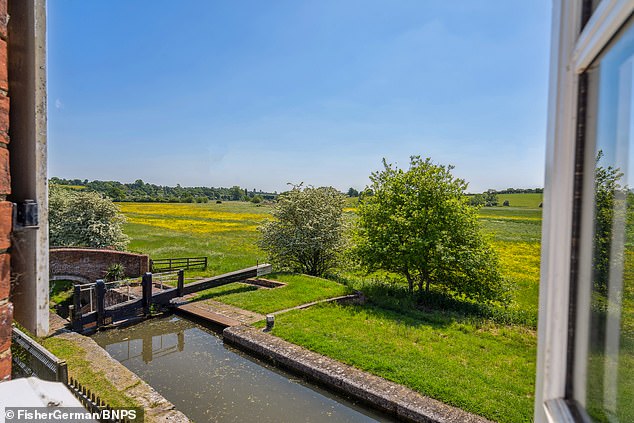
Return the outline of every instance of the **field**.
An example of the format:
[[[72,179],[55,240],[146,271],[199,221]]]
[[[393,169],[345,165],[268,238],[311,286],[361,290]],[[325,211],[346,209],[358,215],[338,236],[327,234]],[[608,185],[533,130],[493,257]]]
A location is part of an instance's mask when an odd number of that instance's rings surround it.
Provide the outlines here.
[[[274,276],[289,283],[287,287],[270,290],[255,290],[239,283],[203,292],[201,296],[263,313],[279,310],[317,298],[338,295],[360,287],[368,297],[368,304],[361,306],[323,305],[279,315],[273,333],[292,342],[408,386],[422,393],[500,422],[516,422],[531,421],[532,417],[536,347],[535,333],[537,310],[541,224],[541,210],[534,203],[540,194],[514,194],[508,196],[511,207],[482,208],[480,212],[481,224],[499,253],[504,276],[514,283],[513,300],[508,308],[497,307],[487,308],[446,303],[436,309],[420,310],[400,296],[398,286],[387,286],[373,282],[381,275],[362,276],[340,268],[337,279],[348,286],[333,281],[283,274]],[[124,231],[133,239],[129,249],[148,253],[154,258],[189,256],[209,256],[211,265],[206,274],[216,274],[264,262],[266,257],[257,246],[257,225],[269,216],[270,208],[247,203],[227,202],[220,204],[191,204],[119,203],[120,208],[128,218]],[[356,206],[354,199],[350,199],[345,211],[353,217]]]
[[[150,254],[151,258],[157,258],[207,256],[209,260],[208,271],[196,273],[214,275],[252,266],[264,262],[266,257],[257,246],[257,225],[270,216],[268,206],[259,207],[253,203],[225,202],[220,204],[212,203],[205,204],[185,203],[168,204],[162,203],[117,203],[127,219],[124,232],[133,239],[127,249]]]
[[[537,193],[526,193],[524,194],[498,194],[498,204],[501,205],[506,201],[509,201],[509,207],[532,208],[538,208],[543,199],[543,194]]]

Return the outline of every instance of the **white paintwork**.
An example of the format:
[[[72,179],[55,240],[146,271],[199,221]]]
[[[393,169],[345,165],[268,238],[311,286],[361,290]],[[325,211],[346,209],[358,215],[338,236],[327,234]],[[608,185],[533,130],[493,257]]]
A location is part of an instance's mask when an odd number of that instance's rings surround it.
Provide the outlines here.
[[[580,2],[576,0],[556,0],[553,4],[551,55],[545,181],[543,216],[538,333],[538,350],[534,420],[538,423],[549,421],[546,413],[544,401],[564,397],[566,366],[571,238],[576,109],[578,77],[568,65],[579,31]]]
[[[579,38],[572,57],[572,63],[576,73],[580,74],[589,66],[608,42],[621,27],[634,10],[634,0],[602,0],[586,25]]]
[[[59,407],[78,407],[83,408],[82,404],[75,398],[65,385],[60,382],[45,381],[34,377],[16,379],[0,383],[0,407],[46,407],[50,404],[55,404]],[[4,419],[4,413],[0,413],[0,418]]]
[[[553,0],[553,13],[546,161],[546,178],[544,196],[538,338],[538,352],[534,422],[565,422],[571,418],[557,411],[565,392],[567,353],[568,309],[571,300],[577,302],[577,320],[575,324],[575,359],[573,395],[584,406],[586,383],[586,360],[588,345],[593,225],[594,217],[594,173],[595,149],[593,137],[589,136],[585,146],[584,173],[579,259],[580,259],[578,298],[570,299],[570,264],[575,141],[577,118],[577,95],[579,74],[586,70],[601,52],[634,10],[634,0],[602,0],[580,35],[581,2],[574,0]],[[587,102],[592,107],[596,93],[591,83]],[[596,129],[590,119],[586,129],[589,135]],[[551,405],[550,410],[546,406],[546,401]]]

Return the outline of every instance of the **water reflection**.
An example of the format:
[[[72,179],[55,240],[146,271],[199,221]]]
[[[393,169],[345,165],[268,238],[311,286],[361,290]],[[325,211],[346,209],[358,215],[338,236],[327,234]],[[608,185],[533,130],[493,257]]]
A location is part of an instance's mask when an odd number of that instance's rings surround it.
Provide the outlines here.
[[[195,422],[361,422],[394,421],[385,416],[359,407],[353,403],[336,397],[325,391],[225,346],[219,336],[212,331],[184,318],[174,317],[150,320],[129,328],[98,333],[93,338],[115,358],[147,382]]]

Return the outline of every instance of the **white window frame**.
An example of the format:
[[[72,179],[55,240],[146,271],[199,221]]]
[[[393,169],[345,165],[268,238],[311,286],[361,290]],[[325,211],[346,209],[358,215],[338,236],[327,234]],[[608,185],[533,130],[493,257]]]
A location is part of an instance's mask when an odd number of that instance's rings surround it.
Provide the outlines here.
[[[550,422],[571,422],[580,421],[570,411],[566,404],[566,384],[568,375],[568,352],[569,306],[576,298],[570,298],[570,287],[575,159],[579,77],[606,46],[634,11],[634,0],[603,0],[597,7],[581,32],[582,0],[553,0],[546,161],[542,238],[538,336],[538,351],[534,419],[535,423]],[[576,331],[587,334],[587,327],[579,327],[588,320],[580,319],[575,326]],[[574,370],[577,381],[584,371],[580,363]],[[576,350],[583,349],[583,336],[577,336]],[[589,213],[585,213],[581,227],[583,232],[587,222]],[[584,207],[589,205],[587,195],[583,199]]]

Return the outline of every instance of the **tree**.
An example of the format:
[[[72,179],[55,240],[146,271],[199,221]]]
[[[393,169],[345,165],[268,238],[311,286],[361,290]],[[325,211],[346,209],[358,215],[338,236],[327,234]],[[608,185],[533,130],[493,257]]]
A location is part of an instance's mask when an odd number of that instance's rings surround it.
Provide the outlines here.
[[[236,201],[240,201],[243,199],[243,195],[244,193],[243,189],[238,186],[233,186],[230,190],[230,199]]]
[[[492,190],[487,190],[482,194],[483,196],[484,202],[486,207],[490,207],[497,206],[498,204],[498,199],[496,191]]]
[[[600,163],[604,152],[600,150],[596,156],[595,179],[595,220],[593,264],[594,272],[594,284],[596,291],[603,294],[607,293],[610,265],[611,261],[621,261],[624,257],[611,257],[612,247],[614,235],[613,228],[619,222],[623,225],[626,219],[627,199],[628,188],[623,186],[619,183],[624,175],[619,168],[611,166],[601,166]]]
[[[49,192],[49,220],[50,244],[58,246],[73,246],[103,248],[112,248],[124,251],[130,239],[123,233],[122,228],[125,218],[112,201],[95,192],[91,192],[83,190],[71,190],[51,184]]]
[[[475,194],[469,197],[469,204],[473,206],[484,206],[485,204],[485,200],[483,195],[481,194]]]
[[[358,197],[359,195],[359,191],[351,187],[347,192],[348,197]]]
[[[260,243],[261,248],[268,252],[270,260],[285,268],[315,276],[320,276],[335,265],[337,258],[345,246],[344,237],[344,219],[343,215],[344,195],[332,187],[304,188],[300,185],[280,195],[272,213],[274,220],[265,222],[260,228],[262,236]]]
[[[477,218],[477,208],[470,206],[468,198],[465,194],[466,182],[451,175],[452,166],[434,165],[430,158],[423,160],[418,156],[412,156],[408,170],[397,169],[383,160],[384,169],[370,175],[372,195],[362,196],[359,204],[356,236],[357,244],[354,250],[362,265],[369,271],[384,270],[402,275],[407,281],[412,294],[416,283],[421,294],[424,288],[428,294],[432,283],[456,294],[483,301],[504,301],[507,289],[498,269],[498,257],[481,234]]]

